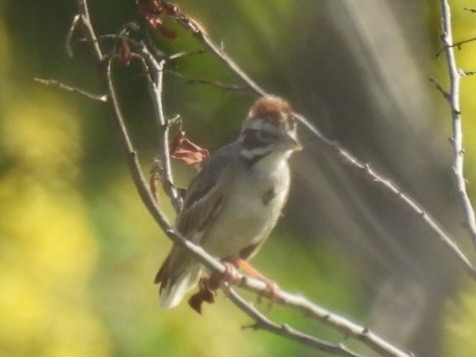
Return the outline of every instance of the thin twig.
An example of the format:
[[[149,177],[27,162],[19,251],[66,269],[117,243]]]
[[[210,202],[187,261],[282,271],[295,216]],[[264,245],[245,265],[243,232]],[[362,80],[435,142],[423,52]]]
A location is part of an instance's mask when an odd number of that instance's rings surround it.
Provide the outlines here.
[[[472,70],[460,70],[460,74],[463,76],[471,76],[476,75],[476,71]]]
[[[78,26],[79,21],[81,20],[81,16],[78,14],[74,16],[74,17],[66,38],[65,45],[67,53],[72,58],[74,54],[73,49],[71,43],[74,33],[74,32]]]
[[[88,7],[87,0],[77,0],[78,8],[79,15],[81,16],[81,20],[83,24],[82,28],[86,31],[86,37],[89,41],[90,45],[100,62],[104,61],[104,55],[96,36],[91,20]],[[73,31],[74,29],[72,25]]]
[[[448,101],[450,100],[449,93],[445,91],[443,87],[440,84],[440,83],[433,78],[430,78],[429,81],[434,84],[436,89],[441,93],[444,99]]]
[[[450,47],[453,48],[461,49],[461,47],[465,44],[476,41],[476,37],[473,37],[468,39],[456,42],[453,42]],[[444,52],[444,49],[443,50]]]
[[[263,96],[267,94],[265,90],[262,88],[246,74],[232,58],[220,47],[216,45],[197,22],[188,16],[182,13],[177,18],[178,22],[188,30],[207,48],[215,55],[234,73],[240,78],[255,92]]]
[[[465,269],[468,274],[472,279],[476,280],[476,270],[469,259],[445,230],[438,222],[438,221],[427,212],[423,208],[416,200],[403,191],[390,180],[377,173],[370,165],[360,162],[346,150],[336,144],[334,144],[342,158],[348,161],[353,166],[364,172],[376,184],[381,185],[394,194],[424,221],[427,225],[436,235],[443,244],[460,265]]]
[[[238,294],[233,290],[226,286],[225,285],[222,289],[231,301],[237,305],[251,317],[255,320],[255,324],[250,327],[256,329],[261,329],[273,332],[278,335],[285,336],[291,339],[318,350],[340,356],[351,357],[359,357],[360,355],[347,348],[344,344],[333,344],[302,332],[298,331],[286,324],[279,325],[271,320],[252,305],[246,301]]]
[[[289,293],[280,289],[279,292],[273,298],[274,302],[301,312],[304,316],[316,319],[325,325],[330,327],[340,332],[345,336],[353,338],[360,341],[369,347],[374,351],[386,357],[410,357],[411,355],[404,352],[394,346],[370,330],[368,327],[362,326],[350,320],[332,312],[318,305],[304,297],[299,295]],[[267,291],[267,285],[261,281],[246,277],[240,285],[240,287],[253,292],[258,292],[264,295]]]
[[[141,46],[141,55],[152,65],[149,67],[155,70],[154,76],[147,76],[149,92],[154,105],[154,112],[156,115],[158,130],[158,135],[159,157],[161,168],[161,180],[164,184],[165,189],[168,196],[171,200],[176,212],[180,212],[182,208],[182,197],[174,184],[174,181],[171,166],[169,150],[169,130],[170,126],[165,117],[162,100],[163,92],[163,83],[164,67],[167,61],[166,59],[157,60],[146,46]]]
[[[453,175],[464,212],[466,221],[466,227],[476,248],[476,218],[473,206],[468,194],[467,189],[466,180],[464,176],[464,159],[463,136],[462,120],[460,104],[460,86],[461,74],[458,69],[453,46],[454,46],[452,34],[451,9],[448,0],[441,0],[442,33],[441,40],[443,44],[450,84],[449,98],[448,99],[451,112],[452,128],[453,160]]]
[[[63,90],[70,92],[77,93],[91,100],[96,101],[102,103],[106,103],[108,98],[107,99],[107,95],[97,95],[90,93],[86,91],[70,85],[67,85],[63,83],[53,79],[48,79],[34,78],[35,81],[44,85],[57,87]]]
[[[148,188],[147,181],[143,175],[138,156],[128,133],[118,99],[115,90],[112,77],[112,66],[114,59],[109,59],[107,63],[105,72],[108,89],[111,100],[110,108],[113,113],[115,126],[120,136],[123,149],[124,149],[133,177],[136,187],[143,202],[156,221],[162,229],[170,227],[170,225],[167,219],[161,212],[154,198]]]
[[[190,51],[186,51],[178,52],[172,55],[168,56],[168,60],[170,61],[182,59],[182,58],[192,56],[204,54],[205,54],[209,53],[207,51],[203,49],[199,49],[199,50]]]
[[[462,46],[468,43],[476,41],[476,37],[473,37],[468,39],[452,43],[452,44],[447,47],[461,49]],[[437,58],[446,50],[446,46],[444,46],[436,53],[435,57]]]
[[[179,72],[171,70],[167,70],[167,72],[178,78],[182,79],[191,84],[204,84],[228,91],[247,91],[249,88],[246,86],[235,85],[231,84],[227,84],[217,81],[215,81],[203,78],[195,78],[189,77],[184,75]]]
[[[121,145],[126,156],[136,188],[143,202],[148,209],[154,219],[165,233],[170,236],[174,234],[174,231],[170,229],[170,224],[165,216],[161,212],[154,197],[149,190],[147,181],[143,175],[138,156],[129,135],[116,93],[112,77],[112,66],[115,58],[113,57],[108,59],[104,69],[104,73],[109,99],[107,103],[112,115],[114,123],[120,138]],[[89,16],[89,12],[86,0],[77,0],[78,6],[78,12],[81,17],[83,29],[86,33],[88,41],[94,49],[94,53],[98,62],[102,63],[105,57],[99,44]]]

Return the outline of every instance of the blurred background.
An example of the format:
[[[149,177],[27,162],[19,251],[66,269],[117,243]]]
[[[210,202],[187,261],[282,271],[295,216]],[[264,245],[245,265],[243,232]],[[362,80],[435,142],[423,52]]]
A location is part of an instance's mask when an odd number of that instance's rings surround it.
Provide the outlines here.
[[[251,321],[220,295],[214,305],[206,306],[201,317],[185,304],[171,311],[159,310],[154,276],[171,245],[156,226],[137,196],[109,116],[99,105],[79,96],[35,83],[33,77],[54,78],[101,95],[105,90],[86,45],[74,41],[75,58],[66,56],[65,38],[76,9],[75,1],[0,1],[0,356],[96,357],[179,356],[310,356],[325,355],[268,333],[240,328]],[[450,117],[448,107],[428,78],[432,77],[447,86],[444,57],[434,58],[439,49],[439,2],[408,0],[338,0],[226,0],[201,1],[179,0],[182,10],[198,19],[216,41],[263,87],[288,99],[322,131],[393,180],[425,206],[446,228],[475,262],[474,250],[462,226],[463,218],[451,180]],[[418,217],[385,191],[372,184],[301,130],[305,150],[293,158],[293,191],[278,228],[252,263],[286,290],[300,293],[334,311],[365,325],[417,356],[473,356],[476,349],[476,288]],[[181,115],[190,139],[212,151],[234,139],[254,96],[192,83],[167,73],[164,97],[167,116]],[[123,108],[146,174],[151,169],[156,149],[156,129],[143,77],[136,63],[116,73]],[[116,33],[124,23],[137,19],[135,1],[90,0],[92,18],[99,34]],[[465,123],[466,175],[470,183],[476,180],[475,79],[467,76],[462,82],[462,106]],[[232,84],[240,84],[216,59],[207,54],[184,58],[171,69],[192,78],[206,78]],[[475,5],[471,0],[453,0],[452,5],[456,41],[476,36],[476,15],[463,9]],[[313,321],[274,306],[270,317],[340,343],[343,337]],[[200,49],[198,42],[170,21],[166,25],[178,34],[174,42],[156,37],[157,46],[167,53]],[[469,43],[456,53],[461,68],[469,70],[476,68],[476,43]],[[177,183],[186,187],[195,171],[176,163]],[[357,344],[350,344],[367,356],[373,354]]]

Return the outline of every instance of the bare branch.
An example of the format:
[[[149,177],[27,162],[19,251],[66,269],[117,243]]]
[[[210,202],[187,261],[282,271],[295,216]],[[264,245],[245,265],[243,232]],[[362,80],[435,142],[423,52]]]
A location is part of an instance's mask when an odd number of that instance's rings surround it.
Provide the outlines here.
[[[159,209],[155,200],[148,188],[146,179],[144,178],[137,153],[133,146],[132,142],[128,133],[116,93],[112,77],[112,64],[115,59],[108,59],[106,66],[105,73],[110,99],[110,108],[113,114],[115,126],[120,136],[122,147],[126,155],[136,187],[143,202],[152,214],[156,221],[163,229],[170,227],[169,222]]]
[[[464,156],[463,139],[462,118],[460,104],[460,86],[461,74],[457,66],[454,50],[454,46],[452,34],[451,9],[448,0],[441,0],[442,33],[441,40],[443,44],[450,84],[450,88],[448,100],[451,112],[452,128],[453,160],[453,175],[465,216],[466,222],[466,228],[476,248],[476,218],[473,206],[467,191],[466,180],[464,176]]]
[[[476,280],[476,270],[468,258],[455,242],[438,222],[427,212],[423,208],[420,204],[397,186],[390,180],[377,173],[370,165],[360,162],[346,150],[338,145],[337,143],[333,143],[334,147],[338,151],[342,158],[346,160],[353,166],[364,172],[376,184],[381,185],[394,194],[423,220],[427,225],[436,235],[451,254],[461,265],[472,279]]]
[[[471,76],[476,75],[476,71],[472,70],[468,71],[469,70],[460,70],[460,74],[463,76]]]
[[[228,84],[223,83],[218,81],[214,81],[204,78],[194,78],[188,77],[176,71],[171,70],[167,70],[167,72],[178,78],[182,79],[191,84],[205,84],[211,86],[228,91],[247,91],[248,87],[244,86]]]
[[[448,92],[446,92],[440,84],[435,79],[431,78],[430,77],[429,81],[434,84],[436,89],[442,94],[445,100],[449,101],[449,96]]]
[[[445,52],[446,47],[461,49],[462,46],[468,43],[476,41],[476,37],[473,37],[468,39],[452,43],[451,45],[447,46],[443,46],[443,48],[438,51],[435,56],[438,58],[443,52]]]
[[[178,22],[186,29],[190,31],[199,41],[215,55],[234,73],[240,78],[254,91],[258,94],[263,96],[268,93],[249,77],[223,49],[215,44],[204,30],[203,27],[192,18],[182,13],[180,13],[177,17]]]
[[[253,318],[256,323],[250,327],[254,329],[263,329],[299,342],[303,344],[314,348],[318,350],[340,356],[351,357],[359,357],[360,355],[350,350],[342,344],[332,344],[330,343],[296,330],[286,324],[280,325],[272,321],[252,305],[244,300],[241,296],[227,286],[224,286],[222,289],[232,302],[246,312],[249,316]]]
[[[71,44],[74,33],[74,32],[78,26],[78,24],[81,20],[81,16],[78,14],[74,16],[74,17],[66,38],[65,45],[67,53],[70,57],[73,57],[74,53]]]
[[[35,81],[44,85],[57,87],[63,90],[70,92],[78,93],[94,101],[96,101],[102,103],[107,103],[107,95],[97,95],[90,93],[86,91],[73,86],[67,85],[63,83],[53,79],[48,79],[34,78]]]
[[[461,47],[465,44],[476,41],[476,37],[473,37],[468,39],[456,42],[453,42],[450,47],[453,48],[461,49]]]
[[[345,336],[354,338],[362,342],[376,352],[387,357],[410,357],[410,355],[400,350],[383,339],[366,327],[357,324],[314,303],[302,296],[293,294],[280,290],[273,301],[277,303],[301,312],[304,316],[313,318],[324,324],[339,331]],[[267,285],[261,281],[246,277],[240,286],[245,289],[255,292],[266,293]]]
[[[80,15],[83,26],[82,26],[85,31],[86,38],[89,40],[90,45],[99,61],[102,62],[104,58],[104,55],[102,50],[97,39],[94,29],[92,25],[91,20],[89,13],[89,9],[86,0],[77,0],[79,16]],[[72,27],[74,31],[74,27],[72,26]],[[73,24],[74,26],[74,19]],[[75,19],[77,22],[76,18]]]
[[[154,105],[154,109],[159,130],[158,131],[159,157],[161,169],[161,180],[167,184],[164,185],[167,194],[171,200],[176,212],[181,211],[183,202],[182,201],[182,197],[174,184],[173,176],[171,168],[169,148],[169,142],[168,138],[169,134],[169,123],[165,118],[162,100],[164,67],[167,60],[165,59],[158,61],[147,48],[146,46],[141,46],[141,55],[145,58],[147,62],[151,63],[150,69],[155,71],[154,76],[147,76],[149,92]]]
[[[403,203],[418,214],[423,217],[428,226],[444,244],[449,251],[457,260],[469,274],[472,278],[476,280],[476,270],[464,253],[456,244],[452,238],[444,230],[434,217],[425,212],[420,204],[388,179],[373,169],[367,171],[367,166],[346,150],[336,142],[331,140],[326,137],[305,117],[298,113],[293,113],[296,118],[323,144],[334,151],[345,163],[350,164],[362,171],[374,182],[388,189],[399,197]],[[196,22],[192,19],[181,13],[179,21],[183,26],[194,34],[201,42],[207,48],[225,63],[229,69],[233,72],[256,93],[260,95],[265,95],[268,93],[254,82],[224,51],[221,47],[217,46]]]
[[[185,51],[176,53],[167,57],[169,61],[183,59],[181,58],[185,57],[204,54],[209,53],[205,50],[201,49],[200,50],[190,51]]]
[[[472,8],[470,8],[464,7],[464,10],[467,11],[471,12],[472,13],[476,13],[476,9]]]

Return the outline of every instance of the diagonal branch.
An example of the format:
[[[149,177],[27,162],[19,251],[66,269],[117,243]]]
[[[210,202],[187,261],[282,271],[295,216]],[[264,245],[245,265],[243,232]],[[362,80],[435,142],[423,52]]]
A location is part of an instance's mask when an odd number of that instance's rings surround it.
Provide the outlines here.
[[[313,318],[327,326],[332,328],[340,332],[345,336],[351,337],[362,342],[376,352],[387,357],[409,357],[410,355],[400,350],[376,334],[367,327],[357,324],[314,303],[302,296],[293,294],[280,290],[273,301],[287,307],[301,312],[304,316]],[[240,287],[253,292],[266,293],[266,284],[261,281],[246,277],[241,284]]]
[[[362,357],[349,349],[342,344],[334,344],[327,342],[315,337],[296,330],[286,324],[279,325],[271,320],[252,305],[244,300],[241,296],[227,286],[224,286],[222,289],[232,302],[239,307],[255,320],[255,324],[249,327],[255,329],[261,329],[269,331],[282,336],[286,336],[291,339],[318,350],[340,356],[351,357]]]
[[[204,30],[202,26],[197,23],[194,19],[181,12],[178,13],[176,18],[180,24],[189,31],[207,48],[222,61],[224,65],[228,67],[230,71],[238,75],[253,91],[262,96],[267,95],[266,91],[262,88],[247,74],[240,67],[222,48],[216,45]]]
[[[96,95],[88,92],[79,88],[65,84],[53,79],[48,79],[34,78],[35,81],[41,84],[49,86],[54,86],[66,91],[71,92],[77,93],[91,100],[96,101],[103,104],[107,102],[107,96],[105,95]]]
[[[82,24],[82,28],[85,32],[85,36],[99,61],[102,62],[104,58],[104,55],[99,43],[92,24],[87,3],[87,0],[77,0],[78,8],[78,13],[80,16]],[[72,24],[68,38],[70,40],[75,27],[79,24],[79,20],[75,17]]]
[[[215,81],[204,78],[195,78],[189,77],[184,75],[179,72],[171,70],[167,70],[167,72],[178,78],[179,78],[190,84],[203,84],[218,88],[227,91],[238,91],[242,92],[248,90],[248,88],[244,86],[223,83],[219,81]]]
[[[440,0],[441,5],[442,31],[441,40],[443,44],[448,74],[450,82],[450,89],[448,95],[448,100],[451,112],[452,128],[453,162],[453,175],[464,212],[466,221],[466,227],[476,248],[476,218],[473,206],[468,194],[467,189],[466,180],[464,176],[464,157],[463,138],[462,119],[460,103],[460,87],[461,73],[458,69],[454,51],[454,46],[452,33],[451,10],[448,0]]]
[[[383,187],[396,195],[400,200],[404,204],[411,210],[422,217],[430,230],[436,235],[446,248],[457,261],[462,266],[472,279],[476,280],[476,269],[465,254],[458,246],[453,238],[448,234],[437,220],[424,210],[422,205],[383,175],[362,162],[338,143],[326,137],[305,117],[298,113],[294,113],[294,115],[306,129],[310,131],[318,141],[333,151],[344,163],[349,164],[365,174],[373,182]],[[254,81],[227,55],[221,47],[217,46],[203,29],[193,19],[182,13],[177,18],[180,24],[188,30],[207,48],[213,53],[232,71],[257,94],[266,96],[267,92],[263,89]],[[469,227],[475,226],[471,230],[473,238],[476,245],[476,222],[473,215],[467,214]],[[463,168],[458,165],[462,164],[463,153],[462,148],[458,152],[458,164],[456,172],[459,172]],[[467,198],[465,183],[460,180],[462,176],[458,174],[460,177],[458,186]],[[470,212],[471,205],[468,198],[464,199],[466,212]],[[461,118],[459,112],[453,112],[458,113],[457,117]]]
[[[456,260],[465,270],[472,279],[476,280],[476,269],[469,259],[445,230],[438,222],[435,218],[430,215],[416,200],[402,190],[390,180],[386,178],[373,169],[371,166],[360,161],[348,151],[335,142],[330,141],[324,138],[326,145],[334,149],[344,161],[365,174],[373,183],[383,186],[386,190],[392,193],[412,211],[422,219]]]

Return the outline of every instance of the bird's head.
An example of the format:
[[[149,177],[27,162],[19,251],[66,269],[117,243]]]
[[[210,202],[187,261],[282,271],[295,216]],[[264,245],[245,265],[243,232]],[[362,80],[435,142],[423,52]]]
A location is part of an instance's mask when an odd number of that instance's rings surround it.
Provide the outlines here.
[[[239,138],[244,148],[242,154],[251,158],[259,156],[265,156],[270,153],[275,152],[289,152],[302,150],[302,148],[297,137],[297,124],[295,119],[292,114],[292,108],[288,102],[276,96],[266,96],[257,100],[252,106],[243,124]]]

